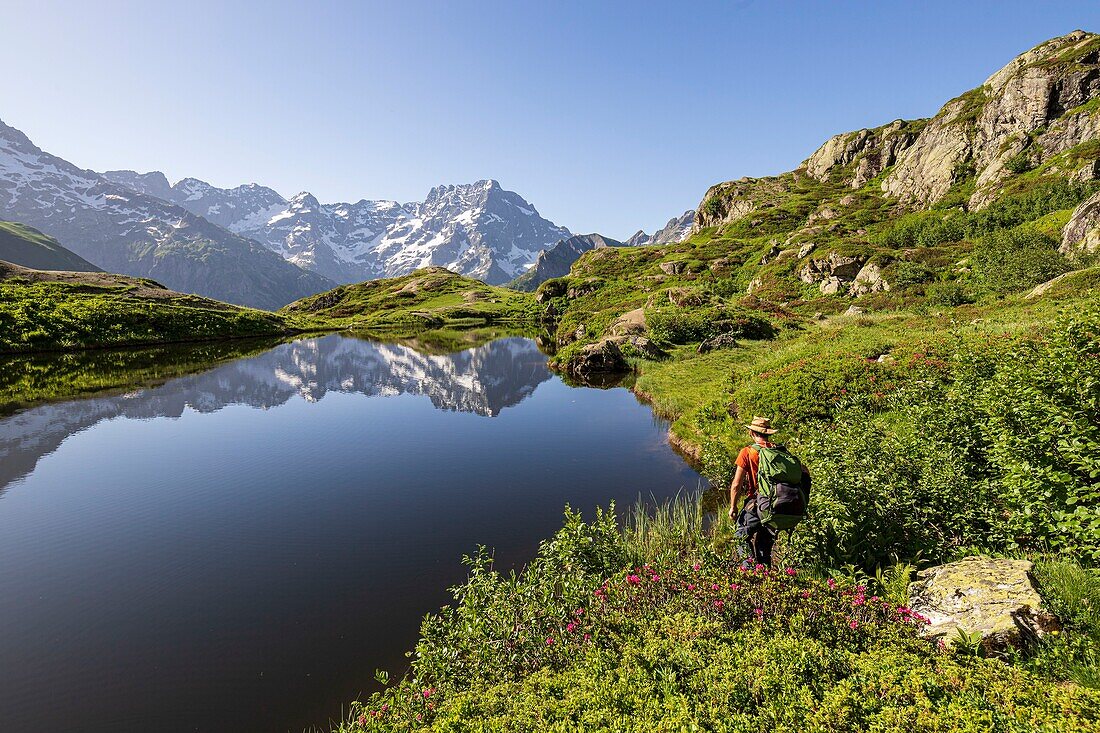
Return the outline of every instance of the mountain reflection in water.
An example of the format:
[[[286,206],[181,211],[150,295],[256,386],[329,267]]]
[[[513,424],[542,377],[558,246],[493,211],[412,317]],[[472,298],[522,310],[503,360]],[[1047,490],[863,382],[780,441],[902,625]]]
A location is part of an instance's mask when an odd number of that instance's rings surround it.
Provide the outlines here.
[[[280,344],[238,343],[7,360],[0,369],[0,457],[0,730],[110,733],[129,731],[232,733],[320,730],[359,694],[371,691],[375,668],[402,675],[422,617],[450,600],[447,590],[467,577],[461,559],[481,545],[492,549],[495,567],[504,572],[530,561],[540,542],[559,529],[565,504],[586,514],[615,502],[621,510],[641,496],[661,500],[699,485],[700,477],[668,447],[667,426],[625,389],[576,389],[550,372],[536,344],[529,339],[420,334],[415,341],[385,344],[336,334]]]
[[[0,419],[0,496],[8,485],[31,472],[42,457],[53,452],[66,438],[99,422],[116,418],[141,419],[182,416],[186,409],[209,414],[236,403],[266,410],[297,398],[316,403],[330,392],[383,396],[406,394],[427,396],[436,408],[492,417],[522,401],[551,376],[545,358],[533,341],[523,338],[505,338],[452,354],[424,354],[405,345],[367,341],[336,334],[279,345],[260,355],[226,364],[196,375],[178,378],[156,387],[116,395],[42,405]]]

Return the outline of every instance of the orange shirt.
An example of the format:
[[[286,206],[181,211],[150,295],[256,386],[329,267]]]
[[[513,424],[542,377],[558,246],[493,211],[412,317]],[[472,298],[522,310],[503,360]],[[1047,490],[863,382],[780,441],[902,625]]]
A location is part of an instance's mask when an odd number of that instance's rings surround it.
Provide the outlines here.
[[[755,496],[756,492],[759,466],[759,452],[754,445],[744,447],[739,453],[736,460],[736,465],[745,472],[745,482],[744,484],[747,498],[751,498]]]

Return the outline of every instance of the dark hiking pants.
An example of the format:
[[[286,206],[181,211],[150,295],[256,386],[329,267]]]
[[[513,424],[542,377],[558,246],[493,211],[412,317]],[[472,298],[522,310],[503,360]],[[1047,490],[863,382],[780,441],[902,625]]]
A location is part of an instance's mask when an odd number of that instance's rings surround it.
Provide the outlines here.
[[[743,564],[759,564],[769,567],[772,561],[772,551],[777,535],[777,531],[761,523],[756,511],[755,502],[749,501],[737,516],[735,536],[739,550],[743,559]]]

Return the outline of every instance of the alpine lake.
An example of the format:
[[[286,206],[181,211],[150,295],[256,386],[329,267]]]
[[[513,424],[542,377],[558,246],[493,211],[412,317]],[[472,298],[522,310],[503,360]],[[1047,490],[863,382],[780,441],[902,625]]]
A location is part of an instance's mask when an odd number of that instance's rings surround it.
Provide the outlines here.
[[[547,367],[547,358],[533,339],[493,331],[386,340],[335,334],[271,342],[223,342],[151,349],[56,354],[0,361],[0,728],[6,731],[110,732],[132,730],[224,732],[324,730],[356,696],[376,689],[375,669],[401,676],[423,617],[449,600],[448,588],[465,580],[464,556],[491,547],[497,568],[520,568],[560,525],[565,504],[586,514],[614,502],[621,511],[640,499],[661,501],[704,482],[667,444],[667,426],[623,384],[602,388],[568,385]]]

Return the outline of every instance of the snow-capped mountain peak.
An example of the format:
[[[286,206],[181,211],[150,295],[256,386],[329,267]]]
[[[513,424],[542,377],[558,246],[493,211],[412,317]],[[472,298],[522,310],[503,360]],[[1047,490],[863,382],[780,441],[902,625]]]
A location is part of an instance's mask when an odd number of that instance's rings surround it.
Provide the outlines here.
[[[169,187],[163,174],[118,171],[105,174],[121,185],[168,200],[235,233],[256,240],[294,263],[340,282],[355,282],[380,277],[401,275],[423,266],[438,265],[493,283],[504,283],[527,270],[540,252],[569,234],[568,230],[542,218],[534,206],[491,179],[433,187],[422,202],[403,204],[390,200],[361,200],[354,203],[322,204],[313,194],[303,191],[286,200],[273,190],[253,183],[225,190],[193,178],[186,178]]]

